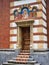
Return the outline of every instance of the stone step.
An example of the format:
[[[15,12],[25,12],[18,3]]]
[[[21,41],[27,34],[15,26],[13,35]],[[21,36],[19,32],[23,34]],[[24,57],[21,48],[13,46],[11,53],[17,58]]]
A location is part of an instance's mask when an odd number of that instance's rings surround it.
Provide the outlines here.
[[[22,57],[26,58],[29,58],[29,55],[19,55],[16,57],[24,58]]]
[[[16,63],[14,64],[19,63],[29,63],[33,64],[38,63],[36,61],[32,61],[20,60],[22,61],[18,60],[19,61],[13,60],[9,60],[8,63]]]
[[[31,52],[28,51],[23,51],[19,53],[26,53],[24,52],[29,53]]]
[[[23,58],[20,57],[16,57],[18,58],[13,58],[13,60],[24,59],[28,59],[28,61],[30,61],[34,60],[34,58],[24,57],[26,58],[22,57]]]
[[[28,59],[16,59],[16,61],[28,61]]]
[[[30,58],[16,58],[16,60],[21,60],[19,61],[24,60],[28,60]]]
[[[4,62],[2,65],[13,65],[13,63]]]
[[[23,53],[25,52],[19,54],[26,55],[30,55],[30,53]]]
[[[9,60],[8,63],[15,63],[13,64],[22,63],[26,63],[28,61],[25,60],[21,61],[23,60],[19,61],[21,60]]]
[[[13,65],[22,64],[26,64],[37,65],[42,65],[40,63],[36,63],[38,62],[34,60],[29,61],[31,60],[28,61],[29,58],[24,58],[26,59],[23,58],[21,58],[16,60],[12,59],[14,60],[9,60],[5,63],[2,64],[5,65]],[[24,60],[23,61],[23,59],[24,59]]]
[[[30,50],[21,50],[21,52],[28,53],[30,53]]]
[[[21,53],[18,55],[17,56],[23,55],[24,56],[29,56],[31,54],[27,53]]]
[[[18,58],[15,59],[30,59],[28,58],[23,58],[25,57],[21,58],[18,57]]]
[[[9,62],[4,62],[3,65],[40,65],[42,64],[38,63],[35,61],[28,62],[24,61],[12,61],[12,60]]]

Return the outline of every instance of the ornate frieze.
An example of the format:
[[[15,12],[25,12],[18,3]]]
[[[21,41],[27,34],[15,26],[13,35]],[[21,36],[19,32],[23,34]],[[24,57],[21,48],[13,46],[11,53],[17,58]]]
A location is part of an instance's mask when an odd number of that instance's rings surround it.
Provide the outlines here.
[[[19,21],[22,20],[22,21],[26,19],[30,19],[29,18],[31,19],[32,17],[36,17],[37,15],[38,8],[35,6],[31,8],[29,5],[23,5],[22,4],[21,9],[17,10],[16,8],[14,11],[14,13],[15,21]],[[20,11],[19,12],[19,10],[20,10]]]

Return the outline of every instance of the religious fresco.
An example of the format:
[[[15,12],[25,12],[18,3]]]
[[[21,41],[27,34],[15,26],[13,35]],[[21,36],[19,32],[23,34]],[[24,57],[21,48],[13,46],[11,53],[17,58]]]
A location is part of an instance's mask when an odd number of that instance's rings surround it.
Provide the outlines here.
[[[17,19],[19,15],[19,14],[18,10],[14,10],[14,17]]]
[[[38,9],[35,5],[32,9],[33,13],[35,11],[38,11]]]
[[[27,7],[23,7],[25,8],[22,8],[22,17],[23,19],[28,18],[29,14],[29,9]]]
[[[30,7],[22,7],[19,13],[18,10],[14,10],[14,14],[15,20],[19,20],[22,19],[20,20],[27,19],[33,17],[36,17],[37,15],[38,8],[35,6],[34,6],[31,11],[29,8]],[[31,16],[32,17],[30,17],[30,16]]]
[[[35,18],[37,15],[37,13],[35,13],[39,10],[38,9],[35,5],[32,9],[32,12],[34,12],[33,15]]]

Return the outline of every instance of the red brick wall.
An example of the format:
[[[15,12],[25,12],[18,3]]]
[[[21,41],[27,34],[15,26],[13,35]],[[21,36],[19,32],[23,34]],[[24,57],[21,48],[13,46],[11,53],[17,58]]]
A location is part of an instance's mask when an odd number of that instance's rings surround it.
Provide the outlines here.
[[[10,11],[10,6],[9,8],[10,4],[9,6],[9,0],[0,0],[0,48],[9,48],[9,33],[10,29],[9,29],[10,17],[9,19]]]
[[[0,48],[9,48],[9,44],[10,44],[9,40],[10,36],[10,2],[15,0],[0,0]]]

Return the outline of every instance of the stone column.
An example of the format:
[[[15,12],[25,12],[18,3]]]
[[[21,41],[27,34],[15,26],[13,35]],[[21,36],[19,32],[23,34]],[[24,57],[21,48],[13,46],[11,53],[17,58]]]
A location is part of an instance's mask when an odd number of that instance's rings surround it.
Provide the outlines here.
[[[30,49],[32,49],[33,45],[32,47],[33,41],[33,24],[31,24],[30,27]]]
[[[22,37],[21,33],[21,29],[18,25],[18,33],[17,40],[18,38],[17,42],[18,41],[17,45],[18,43],[18,49],[22,48],[21,47]]]

